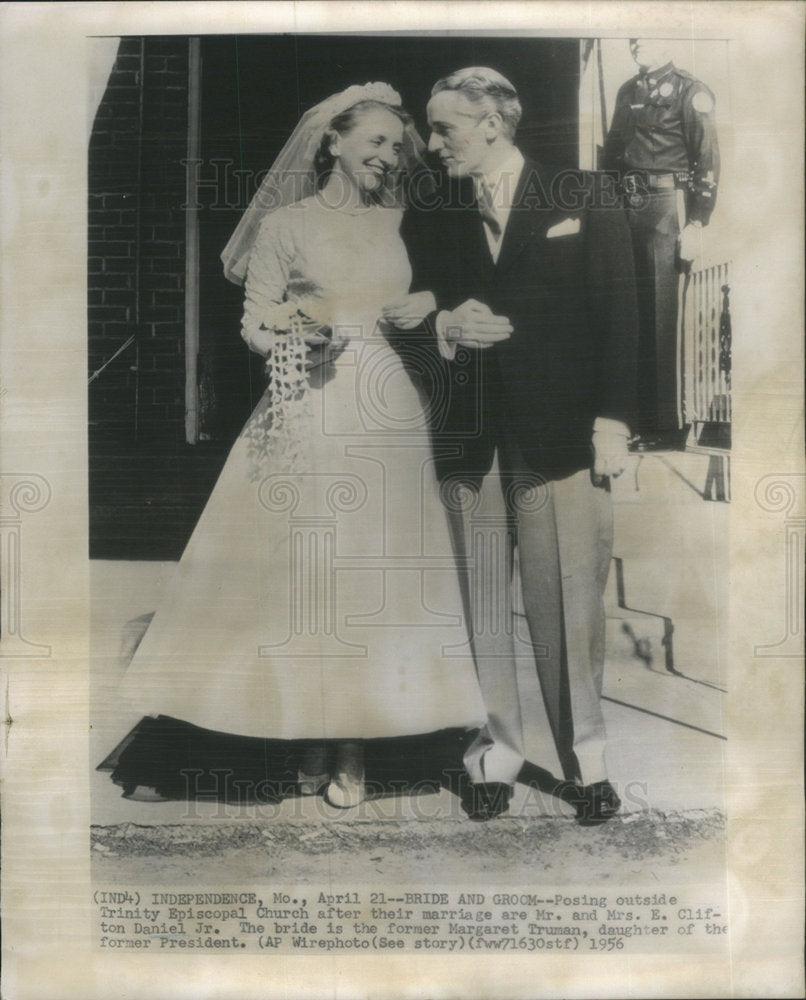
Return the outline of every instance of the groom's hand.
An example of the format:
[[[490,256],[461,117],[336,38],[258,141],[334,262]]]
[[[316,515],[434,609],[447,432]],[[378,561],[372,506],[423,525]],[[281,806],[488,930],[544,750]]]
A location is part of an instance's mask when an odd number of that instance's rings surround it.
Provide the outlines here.
[[[437,321],[437,331],[449,345],[457,345],[482,349],[488,348],[501,341],[508,339],[514,330],[507,317],[494,315],[489,307],[483,303],[473,299],[469,299],[454,310],[439,313]]]
[[[616,478],[624,472],[628,462],[628,444],[630,433],[626,424],[617,420],[600,417],[595,420],[592,443],[594,451],[594,478],[600,480],[605,477]]]
[[[427,315],[436,310],[436,299],[431,291],[423,291],[416,293],[412,293],[397,301],[383,307],[383,315],[386,320],[397,328],[408,330],[413,329],[422,324]]]

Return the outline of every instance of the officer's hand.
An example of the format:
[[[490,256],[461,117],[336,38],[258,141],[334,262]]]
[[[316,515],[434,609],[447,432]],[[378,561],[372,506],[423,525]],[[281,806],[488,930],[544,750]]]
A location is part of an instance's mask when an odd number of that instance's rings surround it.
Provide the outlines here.
[[[501,341],[508,339],[514,330],[507,317],[494,315],[488,306],[474,299],[469,299],[454,310],[440,314],[441,331],[449,344],[455,344],[467,347],[486,349]]]
[[[701,255],[702,247],[702,228],[690,223],[684,227],[678,239],[678,251],[680,259],[687,262],[693,262],[697,257]]]
[[[432,292],[428,291],[409,294],[395,302],[384,306],[382,311],[384,317],[388,322],[401,329],[412,329],[420,325],[428,314],[436,310],[436,301]]]
[[[628,432],[626,426],[615,421],[603,421],[604,426],[593,433],[594,463],[594,474],[596,478],[608,477],[616,478],[625,471],[628,460]]]

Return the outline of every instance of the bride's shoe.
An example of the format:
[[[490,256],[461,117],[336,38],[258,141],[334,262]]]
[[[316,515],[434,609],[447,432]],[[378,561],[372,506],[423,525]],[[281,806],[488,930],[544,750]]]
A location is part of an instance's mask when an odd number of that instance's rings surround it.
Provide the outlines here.
[[[343,809],[352,808],[360,804],[365,798],[363,747],[361,743],[351,741],[339,744],[335,773],[325,793],[325,798],[330,805]]]
[[[330,776],[327,770],[327,752],[324,745],[314,745],[305,750],[298,772],[298,791],[301,796],[317,796],[328,783]]]
[[[329,782],[330,776],[327,772],[313,775],[307,774],[300,770],[298,773],[298,780],[297,785],[300,796],[313,796],[318,795]]]

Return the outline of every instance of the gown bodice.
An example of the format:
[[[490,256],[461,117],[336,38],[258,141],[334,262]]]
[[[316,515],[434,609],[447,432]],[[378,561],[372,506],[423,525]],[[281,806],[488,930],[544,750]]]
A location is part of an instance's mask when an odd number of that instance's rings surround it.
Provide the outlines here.
[[[399,233],[402,210],[373,206],[353,211],[329,207],[315,196],[275,211],[264,220],[250,258],[243,325],[246,339],[249,330],[259,326],[267,310],[287,299],[298,303],[301,311],[329,326],[343,325],[364,330],[367,337],[372,331],[383,307],[406,294],[411,278],[411,270],[405,247]]]

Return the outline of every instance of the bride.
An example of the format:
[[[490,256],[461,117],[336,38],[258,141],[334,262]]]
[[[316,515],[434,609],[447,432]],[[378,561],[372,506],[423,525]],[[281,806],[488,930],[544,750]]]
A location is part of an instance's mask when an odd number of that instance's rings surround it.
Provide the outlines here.
[[[211,730],[249,737],[308,740],[299,775],[300,793],[324,793],[332,806],[351,807],[364,797],[363,739],[428,733],[450,727],[478,727],[485,716],[467,641],[458,578],[433,467],[424,405],[388,337],[383,311],[393,303],[429,307],[408,291],[412,271],[400,236],[402,168],[415,166],[422,145],[395,91],[376,82],[334,95],[304,115],[222,254],[226,277],[246,286],[241,334],[252,349],[267,358],[268,386],[231,453],[179,565],[172,591],[153,619],[125,675],[126,696],[141,714],[159,712]]]

